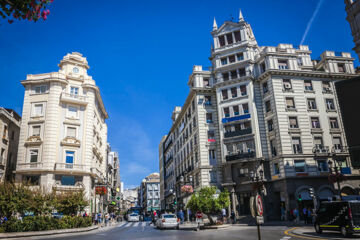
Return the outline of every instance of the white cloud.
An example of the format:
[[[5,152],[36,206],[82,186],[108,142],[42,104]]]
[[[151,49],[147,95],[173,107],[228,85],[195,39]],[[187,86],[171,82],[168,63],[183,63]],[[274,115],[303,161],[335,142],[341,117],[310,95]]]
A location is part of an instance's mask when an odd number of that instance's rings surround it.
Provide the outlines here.
[[[318,13],[324,0],[319,0],[319,1],[313,14],[307,25],[307,26],[301,40],[300,45],[302,45],[303,44],[308,33],[312,25],[314,20]]]

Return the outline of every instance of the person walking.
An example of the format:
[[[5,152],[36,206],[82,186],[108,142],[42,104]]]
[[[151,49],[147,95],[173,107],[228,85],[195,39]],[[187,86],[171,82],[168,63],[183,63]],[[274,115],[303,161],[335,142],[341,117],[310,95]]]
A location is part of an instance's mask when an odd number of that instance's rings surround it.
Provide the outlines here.
[[[99,224],[98,223],[98,215],[96,212],[94,216],[95,225]]]
[[[312,224],[312,209],[309,207],[308,206],[307,213],[307,222],[311,224]]]
[[[181,209],[179,212],[179,215],[180,219],[182,225],[184,221],[184,213]]]
[[[300,219],[300,216],[299,211],[296,207],[293,212],[294,218],[295,223],[298,224]]]
[[[302,211],[303,218],[304,222],[304,224],[307,224],[308,223],[307,218],[307,209],[305,205]]]
[[[234,211],[231,211],[231,216],[232,224],[235,224],[236,222],[236,216]]]
[[[282,205],[281,208],[281,221],[285,221],[285,209]]]
[[[222,210],[222,218],[223,224],[226,220],[226,210],[224,207]]]

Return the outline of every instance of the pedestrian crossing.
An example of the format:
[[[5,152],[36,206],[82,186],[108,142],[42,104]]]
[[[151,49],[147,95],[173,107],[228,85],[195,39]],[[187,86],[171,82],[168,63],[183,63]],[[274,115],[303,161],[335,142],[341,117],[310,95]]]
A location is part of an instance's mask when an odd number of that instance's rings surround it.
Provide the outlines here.
[[[145,227],[150,225],[150,222],[123,222],[118,225],[119,228],[134,227]]]

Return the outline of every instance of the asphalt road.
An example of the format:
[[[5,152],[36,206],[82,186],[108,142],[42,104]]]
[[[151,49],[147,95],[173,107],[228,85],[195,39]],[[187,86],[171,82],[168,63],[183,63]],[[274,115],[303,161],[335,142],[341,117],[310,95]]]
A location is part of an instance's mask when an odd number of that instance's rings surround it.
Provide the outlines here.
[[[67,236],[57,236],[40,238],[44,239],[87,240],[96,240],[100,239],[113,240],[129,240],[138,239],[157,240],[161,239],[182,240],[233,240],[237,239],[242,240],[257,240],[257,228],[253,226],[232,226],[226,229],[203,230],[199,231],[187,230],[159,230],[150,225],[146,222],[142,222],[130,223],[124,222],[119,225],[109,230],[105,228],[104,229],[89,233],[84,233],[79,235]],[[284,235],[284,231],[288,229],[288,227],[282,226],[277,227],[271,226],[263,226],[261,228],[262,240],[293,240],[302,239],[291,236]]]

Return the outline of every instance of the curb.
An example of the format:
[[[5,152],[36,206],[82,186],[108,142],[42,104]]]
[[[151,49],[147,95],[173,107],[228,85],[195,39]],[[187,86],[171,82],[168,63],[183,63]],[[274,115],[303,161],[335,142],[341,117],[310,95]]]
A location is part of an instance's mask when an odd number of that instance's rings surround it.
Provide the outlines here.
[[[222,224],[224,225],[217,225],[203,226],[203,229],[226,229],[230,227],[232,225],[226,224]]]
[[[64,229],[55,230],[41,231],[22,232],[6,233],[0,233],[0,239],[17,238],[21,238],[32,237],[41,236],[54,235],[72,233],[76,233],[87,232],[99,229],[101,227],[99,226],[93,226],[84,228]]]

